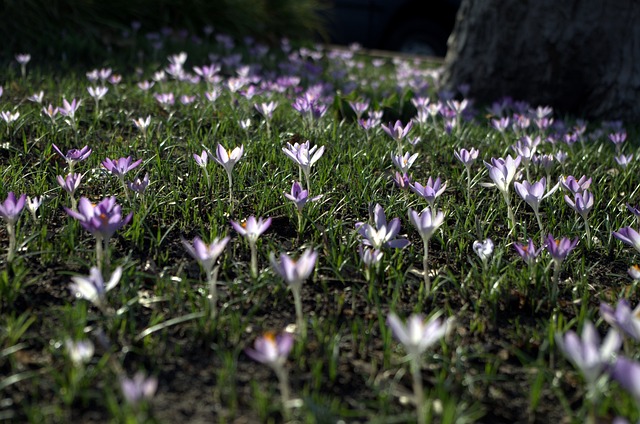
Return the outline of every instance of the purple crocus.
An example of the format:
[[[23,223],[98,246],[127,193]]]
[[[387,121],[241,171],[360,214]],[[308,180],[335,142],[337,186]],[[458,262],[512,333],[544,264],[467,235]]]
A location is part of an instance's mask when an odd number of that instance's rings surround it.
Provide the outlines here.
[[[136,193],[140,195],[144,194],[149,184],[149,176],[146,172],[143,178],[138,178],[133,181],[127,182],[127,185],[129,189]]]
[[[363,237],[362,244],[373,247],[380,250],[382,247],[397,248],[403,248],[409,245],[409,241],[405,239],[396,238],[400,230],[400,218],[395,218],[387,222],[384,211],[380,205],[376,204],[373,211],[374,221],[374,226],[367,223],[360,222],[356,223],[356,231]]]
[[[640,304],[632,311],[627,300],[621,298],[616,306],[615,310],[609,305],[605,303],[600,303],[600,314],[605,321],[613,327],[620,330],[625,334],[632,338],[636,341],[640,341]]]
[[[592,209],[594,205],[594,197],[592,193],[586,190],[585,189],[582,193],[576,192],[573,200],[567,195],[564,196],[565,202],[575,211],[586,220],[588,215]]]
[[[630,227],[623,227],[616,232],[615,230],[612,234],[623,242],[632,246],[640,253],[640,235],[637,231]]]
[[[293,144],[287,143],[287,146],[282,149],[285,154],[299,166],[300,174],[304,174],[306,182],[307,188],[310,192],[310,170],[314,163],[318,161],[323,155],[325,148],[323,145],[319,149],[317,145],[311,147],[309,139],[306,142],[301,144],[297,143]]]
[[[181,241],[188,253],[200,264],[207,274],[207,278],[210,278],[210,275],[218,258],[223,252],[230,238],[228,236],[221,239],[219,238],[214,239],[212,243],[208,244],[204,243],[200,238],[196,236],[191,244],[185,240]]]
[[[537,249],[535,247],[532,239],[529,239],[527,244],[514,243],[514,247],[516,251],[520,256],[527,264],[531,266],[536,260],[539,254],[543,248],[541,247]]]
[[[418,156],[418,153],[413,153],[415,154],[411,155],[407,151],[404,155],[392,154],[392,161],[395,166],[405,175],[409,169],[412,165]]]
[[[405,127],[400,120],[397,120],[394,125],[391,121],[388,125],[381,124],[383,131],[393,139],[397,141],[400,141],[405,138],[408,133],[411,129],[413,124],[410,120]]]
[[[76,173],[71,173],[64,177],[60,175],[56,177],[58,183],[62,188],[66,192],[71,196],[73,196],[80,185],[82,178],[82,174]]]
[[[454,151],[454,155],[466,168],[470,168],[478,157],[479,153],[478,149],[472,148],[469,150],[463,148],[458,151]]]
[[[276,260],[275,255],[271,252],[270,259],[271,266],[274,270],[285,282],[291,291],[294,298],[294,303],[296,314],[297,327],[303,336],[306,336],[306,327],[302,309],[301,293],[302,283],[311,275],[314,270],[318,254],[309,247],[300,257],[297,262],[284,253],[280,255],[280,262]]]
[[[248,240],[251,252],[251,273],[254,278],[257,278],[258,274],[257,249],[256,245],[258,237],[268,229],[271,224],[272,220],[270,217],[266,219],[260,218],[256,219],[255,216],[251,216],[242,222],[231,221],[232,227],[240,234]]]
[[[610,331],[601,345],[599,336],[594,326],[590,321],[585,321],[580,338],[574,331],[568,331],[564,336],[558,333],[555,336],[556,343],[567,359],[569,359],[582,374],[589,385],[594,385],[602,373],[614,358],[621,345],[622,340],[616,331]]]
[[[560,239],[556,239],[550,234],[548,234],[545,245],[546,249],[549,253],[554,261],[559,264],[563,262],[571,251],[574,249],[577,244],[579,239],[575,238],[574,240],[564,237]]]
[[[421,196],[428,202],[431,207],[434,207],[435,200],[446,190],[446,182],[442,184],[440,177],[437,177],[435,180],[431,177],[429,177],[426,184],[424,186],[417,182],[410,185],[410,189]]]
[[[292,335],[288,333],[283,333],[276,336],[272,333],[268,332],[255,340],[253,348],[246,348],[245,352],[249,357],[258,362],[271,366],[283,367],[294,344],[294,339]]]
[[[631,162],[633,159],[634,155],[632,154],[627,155],[621,154],[619,155],[614,157],[614,158],[618,165],[622,167],[622,168],[626,168]]]
[[[302,213],[302,210],[307,203],[316,201],[320,199],[323,195],[319,195],[314,197],[309,197],[309,193],[308,190],[303,190],[301,185],[295,180],[292,185],[290,193],[284,193],[284,196],[295,204],[298,211],[298,213]]]
[[[543,177],[542,179],[533,183],[533,184],[526,180],[522,181],[522,183],[518,182],[514,182],[514,187],[519,196],[533,209],[536,216],[539,214],[539,210],[540,202],[554,193],[558,189],[559,185],[557,184],[553,187],[545,194],[546,184],[546,178]]]
[[[55,144],[52,144],[53,149],[66,161],[69,167],[69,172],[73,174],[73,168],[76,163],[85,160],[92,153],[92,149],[90,149],[87,145],[80,149],[69,149],[65,155]]]
[[[81,105],[81,101],[78,101],[74,98],[70,104],[66,99],[63,99],[63,106],[58,109],[60,114],[69,118],[74,122],[75,114]]]
[[[89,277],[81,276],[75,276],[71,278],[72,282],[69,287],[71,291],[76,297],[86,299],[102,310],[106,309],[106,293],[115,287],[119,282],[123,271],[122,267],[117,267],[112,274],[108,282],[105,283],[102,273],[98,267],[91,267]]]
[[[9,225],[13,226],[18,220],[19,216],[23,209],[25,205],[26,199],[26,194],[21,194],[20,197],[16,198],[14,192],[9,192],[6,199],[0,205],[0,215],[7,223]]]
[[[125,401],[130,405],[134,406],[138,404],[142,401],[151,399],[156,393],[158,382],[157,378],[153,377],[148,377],[142,372],[137,372],[132,379],[124,377],[120,381],[120,385]]]
[[[142,158],[132,163],[131,155],[125,158],[123,157],[116,160],[115,161],[107,157],[102,163],[103,167],[108,171],[119,178],[119,179],[123,179],[125,174],[131,170],[137,167],[142,162]]]
[[[396,186],[397,187],[402,190],[408,190],[413,183],[413,182],[410,176],[406,173],[402,174],[400,172],[396,171],[394,175],[393,180]]]
[[[583,192],[589,188],[592,182],[592,178],[587,178],[584,174],[578,181],[574,176],[570,176],[561,179],[560,183],[562,187],[574,194]]]
[[[78,220],[83,228],[91,233],[98,239],[107,241],[112,237],[114,233],[125,225],[131,220],[133,213],[129,213],[126,217],[122,218],[121,207],[117,202],[115,196],[104,199],[94,206],[86,197],[81,197],[78,203],[78,210],[75,211],[65,207],[67,214]]]
[[[409,355],[413,358],[417,358],[425,351],[445,336],[451,324],[450,320],[443,321],[435,316],[427,320],[420,314],[414,314],[409,317],[406,324],[403,324],[399,317],[394,313],[390,313],[387,319],[387,323],[393,334],[404,347]]]
[[[637,362],[621,356],[620,355],[611,369],[611,374],[613,378],[635,398],[636,402],[640,403],[640,363]]]

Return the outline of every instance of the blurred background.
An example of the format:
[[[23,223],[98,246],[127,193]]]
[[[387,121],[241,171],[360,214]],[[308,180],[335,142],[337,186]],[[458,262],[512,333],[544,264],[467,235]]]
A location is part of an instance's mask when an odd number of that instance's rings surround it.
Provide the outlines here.
[[[63,64],[103,62],[120,52],[130,59],[142,55],[148,56],[161,48],[195,48],[219,43],[215,36],[221,34],[228,35],[239,42],[249,37],[267,45],[275,45],[284,37],[297,41],[317,41],[348,45],[356,42],[365,48],[394,50],[406,52],[440,56],[445,55],[447,38],[453,27],[460,0],[170,0],[1,0],[0,5],[0,36],[3,41],[3,48],[0,52],[0,62],[11,62],[17,53],[31,53],[35,65],[39,60]]]

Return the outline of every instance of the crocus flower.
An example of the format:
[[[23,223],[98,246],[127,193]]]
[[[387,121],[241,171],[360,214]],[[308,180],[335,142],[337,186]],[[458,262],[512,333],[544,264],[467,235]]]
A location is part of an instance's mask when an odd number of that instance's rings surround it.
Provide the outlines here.
[[[86,299],[101,309],[106,308],[106,293],[115,287],[119,283],[122,273],[122,267],[117,267],[112,274],[110,280],[105,284],[102,273],[98,267],[91,267],[89,277],[81,276],[75,276],[71,278],[72,282],[69,287],[72,292],[76,297]]]
[[[532,265],[536,260],[536,259],[543,248],[541,247],[537,249],[535,247],[532,239],[528,239],[528,244],[524,245],[525,244],[514,243],[514,247],[517,252],[520,256],[527,264]]]
[[[396,120],[395,124],[390,123],[387,125],[382,124],[381,126],[384,132],[388,135],[393,139],[397,141],[404,139],[404,138],[412,128],[412,121],[409,121],[405,127],[400,120]]]
[[[304,174],[307,185],[307,190],[310,190],[310,170],[314,163],[316,163],[323,155],[325,148],[324,146],[319,147],[317,145],[312,147],[310,145],[310,141],[307,140],[306,142],[301,144],[297,143],[293,144],[287,143],[287,146],[282,149],[285,154],[298,165],[300,172]]]
[[[392,155],[392,160],[394,165],[405,175],[409,169],[412,165],[418,156],[418,153],[413,153],[415,154],[411,155],[407,152],[403,155]]]
[[[494,249],[494,245],[493,241],[489,238],[488,238],[483,241],[477,241],[479,240],[474,241],[473,246],[472,245],[474,251],[479,257],[485,265],[492,254]]]
[[[633,159],[633,154],[626,155],[622,154],[619,155],[614,157],[615,161],[623,168],[625,168],[630,164]]]
[[[144,194],[149,184],[149,177],[148,173],[145,173],[145,175],[142,179],[138,178],[133,181],[128,182],[127,185],[129,189],[139,194]]]
[[[280,255],[280,263],[276,260],[275,255],[271,252],[270,259],[271,266],[274,270],[285,282],[290,289],[294,298],[294,304],[296,312],[297,326],[302,335],[306,335],[306,327],[302,311],[301,292],[302,283],[309,277],[314,270],[318,254],[309,247],[301,256],[297,261],[294,260],[284,253]]]
[[[65,191],[70,195],[73,196],[80,185],[82,178],[82,174],[76,173],[71,173],[64,177],[59,174],[56,178],[58,183],[62,188]]]
[[[390,313],[387,319],[387,322],[393,334],[412,357],[418,357],[431,346],[444,337],[448,330],[451,323],[450,320],[443,321],[437,317],[433,317],[427,321],[422,315],[418,314],[410,315],[405,326],[395,313]]]
[[[413,183],[410,176],[407,174],[401,174],[400,172],[396,171],[394,175],[393,180],[395,184],[399,189],[406,190],[410,188],[410,187]]]
[[[577,193],[581,193],[589,188],[592,182],[592,178],[588,178],[583,175],[578,181],[571,175],[565,178],[561,178],[560,183],[562,187],[574,194]]]
[[[105,198],[96,205],[94,205],[85,197],[81,197],[78,204],[78,210],[76,211],[65,207],[67,214],[78,220],[83,228],[93,234],[99,241],[104,240],[107,242],[112,237],[114,233],[125,225],[131,220],[133,213],[129,213],[126,217],[122,218],[121,206],[116,203],[116,197],[111,197]]]
[[[574,201],[567,195],[564,196],[565,201],[569,206],[586,220],[589,213],[592,209],[594,205],[594,199],[593,194],[586,190],[582,191],[582,193],[578,192],[574,193]]]
[[[93,344],[90,340],[74,341],[69,339],[65,341],[65,348],[70,359],[74,366],[78,367],[83,365],[89,362],[92,358],[94,354],[95,349]]]
[[[622,340],[616,331],[610,331],[601,345],[599,336],[594,326],[590,321],[585,321],[583,328],[582,333],[580,338],[574,331],[569,331],[563,336],[559,333],[556,334],[555,339],[559,348],[563,353],[574,365],[582,374],[588,384],[593,385],[613,359],[621,344]]]
[[[204,243],[200,238],[196,236],[191,244],[184,240],[182,242],[188,253],[200,264],[207,274],[208,279],[218,258],[223,252],[230,238],[228,236],[221,239],[219,238],[214,239],[212,243],[208,244]]]
[[[410,189],[421,196],[433,207],[436,199],[438,197],[446,190],[446,181],[443,185],[439,176],[435,180],[430,176],[426,184],[424,186],[417,182],[410,185]]]
[[[43,106],[42,111],[43,114],[47,116],[51,119],[52,123],[55,123],[55,118],[56,116],[59,112],[59,108],[55,107],[51,104],[49,104],[47,108]]]
[[[562,263],[566,258],[570,252],[574,249],[577,244],[579,239],[575,238],[574,240],[564,237],[556,240],[550,233],[546,239],[546,249],[549,253],[554,261],[558,263]]]
[[[623,242],[632,246],[640,253],[640,235],[637,231],[630,227],[623,227],[616,232],[615,230],[612,234]]]
[[[108,88],[104,86],[99,86],[95,87],[88,87],[87,89],[89,94],[96,102],[96,104],[105,96],[108,91]]]
[[[288,416],[287,410],[290,394],[287,371],[284,366],[288,356],[293,346],[294,340],[292,335],[288,333],[284,333],[276,336],[272,333],[268,332],[255,340],[253,348],[246,348],[245,353],[251,358],[258,362],[268,365],[276,373],[279,383],[281,399],[285,416]]]
[[[135,127],[139,130],[145,134],[146,129],[148,128],[151,122],[151,116],[149,115],[145,118],[140,117],[137,119],[132,119],[132,123],[133,122]]]
[[[359,245],[358,249],[359,255],[363,263],[366,267],[370,267],[375,264],[379,263],[383,256],[383,252],[377,249],[372,248],[363,246],[364,245]]]
[[[268,229],[272,221],[272,218],[265,219],[261,218],[256,219],[255,216],[250,216],[242,223],[231,221],[231,225],[238,233],[247,238],[250,243],[256,243],[258,237]]]
[[[207,153],[204,149],[201,154],[202,155],[199,155],[195,153],[194,152],[193,157],[197,165],[203,168],[206,168],[208,161],[208,157]]]
[[[266,119],[264,120],[269,120],[271,119],[274,112],[278,105],[278,102],[272,101],[271,102],[265,103],[255,104],[254,106],[257,111]]]
[[[6,221],[8,225],[14,225],[18,220],[19,216],[23,209],[25,205],[26,198],[26,194],[21,194],[20,197],[16,198],[14,192],[9,192],[6,199],[0,205],[0,216]]]
[[[396,238],[400,230],[400,222],[399,218],[395,218],[387,223],[386,217],[384,211],[380,205],[376,204],[373,212],[375,225],[373,226],[367,223],[360,222],[356,223],[356,230],[363,238],[362,243],[368,246],[372,246],[376,249],[381,249],[382,247],[397,248],[404,248],[409,244],[409,240]]]
[[[525,180],[521,183],[515,181],[514,186],[519,195],[534,211],[537,215],[539,212],[539,206],[541,201],[554,193],[559,188],[559,184],[557,184],[553,187],[545,194],[546,184],[546,178],[543,177],[540,181],[534,182],[533,184]]]
[[[640,363],[631,360],[621,356],[620,355],[611,369],[611,376],[626,390],[635,398],[636,402],[640,404]]]
[[[510,185],[516,175],[517,169],[521,161],[521,157],[519,156],[514,159],[510,155],[505,158],[491,158],[491,163],[483,162],[489,171],[489,175],[493,182],[493,184],[485,184],[488,186],[494,186],[504,193],[507,193]]]
[[[66,161],[69,167],[70,173],[73,173],[73,168],[76,163],[84,160],[88,158],[92,151],[88,146],[84,146],[83,148],[79,149],[69,149],[65,155],[55,144],[52,144],[53,149]]]
[[[26,205],[27,209],[31,214],[34,221],[35,222],[37,222],[37,218],[36,213],[39,208],[44,200],[44,196],[36,196],[32,197],[28,196],[26,200]]]
[[[238,161],[242,158],[244,150],[243,145],[236,147],[232,150],[226,150],[221,144],[217,144],[216,155],[213,159],[224,168],[227,174],[229,183],[229,200],[233,208],[233,197],[232,192],[233,184],[232,173],[233,169]]]
[[[69,117],[72,121],[73,122],[74,117],[75,119],[75,114],[79,108],[81,104],[81,101],[76,101],[75,97],[70,104],[66,99],[63,99],[63,106],[59,108],[59,113],[64,116]]]
[[[125,401],[130,405],[134,406],[138,404],[142,401],[151,399],[156,393],[158,382],[157,378],[153,377],[148,377],[142,372],[137,372],[132,379],[126,378],[122,378],[120,381],[120,385]]]
[[[116,160],[115,161],[107,157],[102,163],[103,167],[108,171],[119,178],[122,179],[126,173],[135,168],[142,162],[142,158],[132,163],[131,155],[125,158],[123,157]]]
[[[511,224],[511,229],[514,230],[516,225],[515,218],[510,204],[509,187],[515,176],[521,160],[520,155],[514,160],[510,155],[505,158],[507,159],[497,158],[492,158],[491,163],[484,162],[489,171],[489,175],[493,182],[481,184],[489,187],[494,186],[502,193],[506,204],[507,205],[508,217]]]
[[[472,148],[468,151],[464,148],[454,152],[454,156],[466,167],[469,168],[475,161],[478,157],[479,153],[478,149]]]
[[[251,216],[243,222],[239,223],[240,222],[231,221],[232,227],[240,234],[248,240],[251,252],[251,273],[254,278],[257,278],[258,274],[257,249],[256,243],[259,236],[267,230],[271,224],[273,218],[268,218],[264,221],[261,217],[256,220],[255,216]]]
[[[302,210],[307,203],[319,200],[323,195],[319,195],[314,197],[309,197],[309,193],[308,190],[303,190],[300,184],[295,180],[292,185],[290,194],[288,193],[284,193],[284,196],[295,204],[298,211],[301,214]]]
[[[440,211],[432,212],[431,208],[426,207],[420,214],[412,209],[410,208],[408,213],[411,224],[416,228],[422,239],[424,247],[423,266],[423,273],[426,293],[429,294],[431,287],[428,266],[428,242],[432,236],[442,224],[444,221],[444,214]]]
[[[600,303],[600,314],[605,321],[615,328],[620,330],[625,334],[632,338],[636,341],[640,341],[640,304],[632,311],[629,304],[625,299],[621,299],[616,306],[615,310],[609,305],[605,303]]]

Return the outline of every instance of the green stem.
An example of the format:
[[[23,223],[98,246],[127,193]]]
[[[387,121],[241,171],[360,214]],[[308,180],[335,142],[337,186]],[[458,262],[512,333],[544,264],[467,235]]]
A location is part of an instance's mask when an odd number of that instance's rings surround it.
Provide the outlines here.
[[[276,374],[279,382],[279,386],[284,418],[285,416],[285,421],[289,421],[290,417],[290,390],[288,380],[288,376],[286,371],[282,365],[278,364],[273,366],[274,371]]]
[[[218,298],[217,291],[217,277],[219,269],[219,266],[216,266],[208,275],[209,296],[210,312],[210,318],[212,319],[216,317],[217,313],[217,302]]]
[[[413,382],[414,402],[416,407],[417,419],[417,424],[425,424],[424,397],[422,378],[421,374],[420,365],[420,360],[418,355],[413,354],[410,361],[411,370]]]
[[[511,225],[511,232],[513,232],[514,231],[516,226],[515,217],[513,213],[513,211],[510,204],[510,198],[509,193],[510,192],[506,191],[502,193],[507,206],[508,216],[509,221]]]
[[[302,309],[302,305],[300,291],[300,287],[291,286],[291,290],[294,298],[294,303],[296,314],[297,326],[299,331],[303,338],[306,338],[306,327],[303,315]]]
[[[552,298],[552,302],[556,302],[559,291],[559,282],[561,266],[561,263],[557,261],[554,261],[554,273],[553,277]]]
[[[7,226],[7,231],[9,239],[9,244],[7,256],[7,263],[9,264],[13,261],[15,253],[16,245],[15,225],[12,223],[8,223]]]
[[[424,249],[423,266],[424,277],[425,293],[425,297],[429,296],[431,289],[431,284],[428,265],[428,238],[423,238]]]
[[[252,278],[256,279],[258,276],[258,272],[257,251],[257,247],[255,242],[250,242],[251,258],[250,266],[250,270]]]
[[[591,249],[592,244],[592,240],[591,236],[590,227],[586,215],[583,215],[583,217],[585,228],[587,240],[587,245],[588,249]]]
[[[103,241],[102,237],[98,236],[96,238],[96,259],[97,267],[102,273],[103,267],[103,259],[104,255],[103,250]]]

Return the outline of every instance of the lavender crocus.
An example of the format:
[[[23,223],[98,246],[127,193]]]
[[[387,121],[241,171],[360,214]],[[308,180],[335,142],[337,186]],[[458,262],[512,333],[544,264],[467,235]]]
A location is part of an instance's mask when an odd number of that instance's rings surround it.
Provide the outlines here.
[[[137,372],[133,378],[121,378],[120,385],[124,399],[129,405],[136,406],[142,401],[152,399],[157,390],[158,382],[157,378],[153,377],[148,377],[142,372]]]
[[[92,234],[96,239],[96,252],[98,268],[102,270],[103,251],[106,250],[104,254],[104,259],[109,260],[108,249],[109,241],[115,232],[124,226],[131,220],[133,213],[129,213],[126,217],[122,218],[121,206],[116,203],[116,197],[111,197],[105,198],[96,205],[92,204],[86,197],[81,197],[78,203],[78,207],[77,211],[68,208],[64,208],[68,215],[79,221],[81,226]]]
[[[534,182],[533,184],[526,180],[521,183],[515,181],[514,185],[515,189],[518,194],[533,210],[537,220],[541,234],[541,238],[543,238],[543,226],[539,210],[540,202],[544,199],[552,195],[559,187],[559,183],[552,187],[545,195],[546,183],[546,178],[543,177],[540,181]]]
[[[478,256],[481,260],[483,264],[483,268],[486,270],[489,259],[493,253],[494,247],[494,242],[489,238],[482,241],[477,240],[473,243],[472,247],[474,251]]]
[[[600,314],[605,321],[613,327],[636,341],[640,341],[640,304],[637,305],[635,309],[631,310],[628,300],[622,299],[618,301],[615,309],[604,302],[600,304]]]
[[[559,281],[561,266],[563,262],[571,251],[574,249],[580,239],[576,238],[573,240],[564,237],[560,239],[555,239],[550,233],[547,237],[545,247],[552,258],[554,265],[553,287],[552,292],[552,299],[555,300],[557,296],[558,292]]]
[[[436,316],[431,317],[427,322],[422,315],[417,314],[411,315],[408,319],[406,325],[402,323],[398,316],[394,313],[390,313],[387,319],[387,323],[393,334],[402,344],[409,355],[411,372],[413,381],[413,387],[414,403],[417,411],[417,422],[420,424],[425,424],[424,397],[421,371],[422,363],[421,355],[429,348],[445,336],[451,327],[452,323],[451,319],[443,321]]]
[[[123,271],[122,267],[117,267],[112,274],[109,280],[105,283],[102,273],[98,267],[91,267],[89,277],[81,276],[75,276],[71,278],[72,282],[69,287],[71,291],[76,297],[85,299],[89,301],[99,308],[104,312],[107,310],[106,293],[114,288],[119,282]]]
[[[227,173],[229,185],[229,200],[233,210],[233,182],[232,173],[233,169],[239,160],[242,158],[244,151],[243,145],[230,150],[225,149],[221,144],[218,144],[216,150],[216,156],[212,159],[223,167]]]
[[[594,197],[592,193],[586,190],[585,189],[582,193],[576,192],[573,200],[567,195],[564,196],[565,202],[575,211],[581,216],[584,222],[587,240],[588,247],[591,247],[591,236],[590,229],[588,221],[588,215],[592,209],[594,205]]]
[[[467,177],[467,193],[468,195],[470,190],[471,184],[471,177],[470,170],[471,172],[471,167],[478,157],[479,153],[478,149],[472,148],[469,150],[463,148],[458,151],[454,151],[454,156],[465,166]]]
[[[294,260],[284,253],[280,255],[280,262],[276,260],[275,255],[271,252],[270,259],[271,266],[274,270],[285,282],[293,294],[297,320],[297,326],[302,335],[306,335],[306,327],[302,311],[301,292],[302,283],[310,276],[314,269],[318,254],[311,249],[307,249],[297,261]]]
[[[588,190],[592,182],[592,178],[588,178],[584,175],[578,180],[573,176],[571,175],[565,178],[561,178],[560,183],[563,188],[569,191],[574,194],[578,193],[582,193],[583,191]]]
[[[521,161],[519,156],[514,160],[510,155],[505,158],[492,158],[491,163],[483,162],[489,171],[489,175],[493,183],[485,183],[484,186],[491,187],[496,187],[503,195],[507,207],[509,220],[511,224],[512,231],[514,230],[516,225],[515,218],[510,204],[509,187],[516,175],[517,169]]]
[[[102,162],[103,167],[112,174],[120,179],[124,179],[126,173],[140,165],[142,159],[132,162],[131,156],[127,156],[129,157],[124,157],[114,160],[107,158]]]
[[[144,178],[136,178],[135,180],[127,182],[127,187],[132,191],[140,195],[144,194],[150,182],[148,173],[145,173]]]
[[[383,247],[394,248],[403,248],[409,245],[409,241],[405,239],[397,238],[400,230],[400,218],[395,218],[387,222],[385,213],[380,205],[376,204],[373,211],[374,225],[362,222],[356,223],[356,229],[359,235],[363,237],[362,243],[367,246],[371,246],[378,250]]]
[[[94,354],[95,349],[94,345],[90,340],[74,341],[68,338],[65,342],[65,348],[68,356],[72,363],[75,367],[79,367],[89,362],[92,358]]]
[[[407,152],[399,155],[392,155],[392,161],[395,166],[405,175],[409,169],[415,161],[418,156],[418,153],[413,153],[415,154],[411,155]]]
[[[84,146],[83,148],[79,149],[69,149],[65,155],[55,144],[52,144],[53,149],[67,162],[69,169],[69,174],[73,173],[73,169],[75,164],[88,158],[92,151],[88,146]]]
[[[411,190],[424,198],[429,204],[432,209],[434,207],[436,198],[440,196],[446,189],[447,183],[442,183],[440,177],[435,178],[429,177],[426,184],[424,186],[417,182],[410,185]]]
[[[294,339],[292,335],[288,333],[284,333],[276,336],[272,333],[268,332],[255,340],[253,348],[246,348],[245,353],[251,358],[258,362],[268,365],[275,373],[278,379],[282,405],[285,416],[288,416],[288,412],[290,396],[290,391],[288,381],[288,375],[285,366],[286,361],[294,343]]]
[[[640,253],[640,235],[637,231],[630,227],[623,227],[616,232],[615,230],[612,234],[617,238],[623,242],[632,246]]]
[[[14,192],[9,192],[6,199],[0,205],[0,215],[5,221],[7,225],[7,231],[9,239],[9,244],[7,256],[7,263],[12,263],[15,254],[16,244],[15,224],[16,224],[25,205],[26,198],[26,194],[21,194],[20,197],[16,198]]]
[[[298,165],[300,174],[299,176],[301,180],[303,173],[306,181],[306,188],[310,193],[310,172],[311,168],[323,155],[325,148],[323,145],[319,149],[317,145],[310,147],[310,141],[307,140],[306,142],[301,144],[297,143],[293,144],[287,143],[287,146],[282,149],[285,154]]]
[[[583,326],[582,332],[580,337],[573,331],[568,331],[564,336],[558,332],[554,337],[559,348],[563,353],[574,365],[582,374],[588,384],[592,389],[595,385],[597,380],[606,368],[612,361],[616,353],[620,348],[622,340],[616,331],[609,331],[602,345],[599,336],[593,324],[587,320]]]
[[[200,265],[204,270],[207,276],[207,281],[209,288],[210,314],[213,318],[217,313],[217,277],[218,269],[215,265],[219,257],[223,252],[230,238],[228,236],[221,239],[216,237],[209,245],[205,243],[198,237],[194,237],[192,245],[185,240],[181,241],[187,251]]]
[[[75,198],[75,193],[80,185],[82,178],[82,174],[76,173],[71,173],[64,177],[59,174],[56,178],[58,183],[64,191],[68,193],[71,201],[71,209],[75,210],[77,206],[77,202]]]
[[[401,143],[402,141],[407,135],[412,128],[413,122],[409,121],[405,127],[400,120],[396,120],[395,124],[390,123],[387,125],[381,124],[383,131],[390,137],[397,142],[397,153],[401,154],[402,150]]]
[[[626,390],[634,397],[636,403],[640,405],[640,363],[621,356],[620,355],[611,369],[611,376]]]
[[[68,118],[67,122],[73,129],[77,131],[77,123],[75,117],[75,115],[81,104],[81,101],[78,101],[74,98],[70,104],[66,99],[63,99],[63,106],[58,108],[59,113],[63,116]]]
[[[253,278],[257,278],[258,274],[257,249],[256,245],[258,237],[268,229],[272,222],[272,218],[265,219],[261,218],[256,219],[255,216],[251,216],[243,222],[239,222],[231,221],[232,227],[241,235],[246,238],[250,246],[251,252],[251,273]]]
[[[205,178],[207,182],[207,186],[210,190],[211,185],[211,181],[207,170],[208,159],[208,155],[206,151],[207,150],[202,150],[201,156],[194,152],[193,156],[194,160],[198,166],[202,168]]]
[[[536,260],[543,248],[543,247],[536,249],[532,239],[529,239],[527,244],[514,243],[514,247],[516,251],[523,260],[530,266],[534,264]]]
[[[414,227],[416,228],[422,239],[424,248],[423,265],[423,272],[425,288],[425,295],[428,296],[430,294],[431,286],[428,264],[428,244],[430,239],[442,224],[444,221],[444,213],[440,211],[434,211],[430,208],[425,208],[420,214],[412,209],[409,209],[409,220]]]

